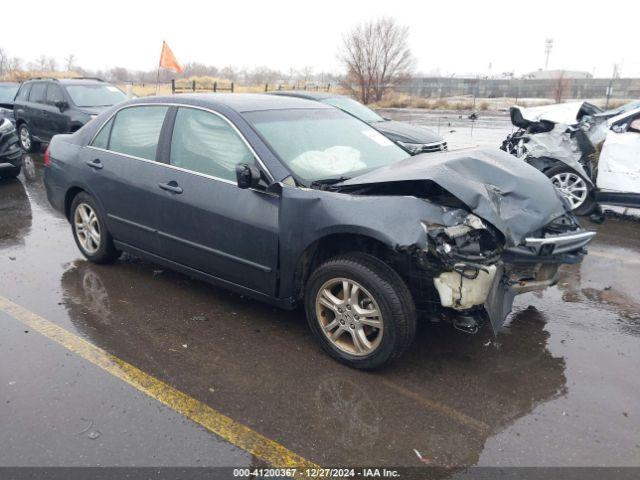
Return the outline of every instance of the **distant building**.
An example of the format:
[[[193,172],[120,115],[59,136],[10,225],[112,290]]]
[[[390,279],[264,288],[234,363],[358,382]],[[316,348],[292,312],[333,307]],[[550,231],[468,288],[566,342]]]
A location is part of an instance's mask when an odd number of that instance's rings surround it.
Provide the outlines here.
[[[593,75],[591,73],[582,71],[562,70],[537,70],[539,71],[532,72],[523,76],[523,78],[530,79],[535,79],[548,80],[557,79],[561,77],[565,78],[574,79],[584,79],[593,78]]]

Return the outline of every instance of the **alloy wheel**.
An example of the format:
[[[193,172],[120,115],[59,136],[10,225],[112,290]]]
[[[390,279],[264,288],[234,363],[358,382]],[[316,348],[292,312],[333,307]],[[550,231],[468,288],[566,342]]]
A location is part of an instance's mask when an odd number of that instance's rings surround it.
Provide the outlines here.
[[[89,255],[94,254],[100,247],[101,240],[100,227],[96,213],[91,206],[85,203],[80,203],[76,208],[74,215],[74,224],[76,237],[83,248]]]
[[[31,149],[32,143],[31,137],[29,132],[27,128],[24,125],[20,127],[19,136],[20,142],[22,147],[25,151],[29,151]]]
[[[344,278],[334,278],[324,283],[318,292],[315,303],[316,309],[316,315],[322,331],[328,340],[336,347],[342,351],[355,356],[365,356],[377,349],[381,342],[384,328],[383,319],[379,306],[371,294],[361,285],[353,280]]]
[[[587,200],[588,190],[586,183],[579,175],[571,172],[562,172],[551,177],[551,181],[553,184],[562,194],[566,198],[570,201],[573,210],[577,209]]]

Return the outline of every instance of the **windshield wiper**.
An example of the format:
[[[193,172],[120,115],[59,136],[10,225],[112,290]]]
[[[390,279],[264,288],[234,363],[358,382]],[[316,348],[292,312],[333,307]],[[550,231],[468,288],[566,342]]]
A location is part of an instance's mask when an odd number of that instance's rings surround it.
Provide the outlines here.
[[[338,178],[331,178],[315,180],[311,183],[310,187],[313,188],[323,190],[329,190],[332,185],[351,179],[348,177],[342,176]]]

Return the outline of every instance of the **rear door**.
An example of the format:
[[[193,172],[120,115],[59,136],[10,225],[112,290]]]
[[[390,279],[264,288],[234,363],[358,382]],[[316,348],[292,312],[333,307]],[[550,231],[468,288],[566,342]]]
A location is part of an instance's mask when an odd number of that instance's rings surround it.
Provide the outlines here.
[[[144,251],[157,254],[159,250],[157,231],[159,216],[159,203],[164,192],[159,187],[165,176],[165,167],[156,161],[159,139],[169,107],[157,105],[137,105],[122,109],[104,125],[88,148],[84,149],[81,167],[88,172],[87,182],[98,199],[106,213],[108,227],[115,240]]]
[[[26,115],[26,119],[32,134],[40,139],[46,138],[43,123],[43,112],[46,99],[46,92],[47,84],[44,82],[35,82],[32,86],[29,94],[29,98],[25,105]]]
[[[205,110],[181,106],[176,112],[170,145],[170,168],[165,169],[162,182],[174,189],[165,191],[159,207],[160,221],[159,233],[163,255],[177,262],[224,280],[271,296],[275,291],[276,271],[278,256],[278,219],[279,197],[257,190],[238,188],[235,179],[235,166],[240,163],[256,163],[256,156],[240,134],[230,122],[220,115]]]
[[[598,168],[597,185],[600,190],[604,190],[623,193],[640,194],[640,113],[630,119],[616,129],[609,130],[599,159]]]

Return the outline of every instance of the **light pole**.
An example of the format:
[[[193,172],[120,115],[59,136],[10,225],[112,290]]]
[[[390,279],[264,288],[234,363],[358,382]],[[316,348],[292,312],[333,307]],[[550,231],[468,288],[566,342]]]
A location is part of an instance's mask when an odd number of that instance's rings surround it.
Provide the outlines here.
[[[605,110],[608,109],[609,105],[610,97],[612,96],[613,92],[613,83],[614,79],[618,77],[619,73],[618,72],[618,64],[614,64],[613,73],[608,86],[606,93],[606,101]]]
[[[554,42],[552,38],[547,38],[545,41],[545,57],[546,55],[545,62],[545,70],[548,70],[549,57],[553,47]]]

